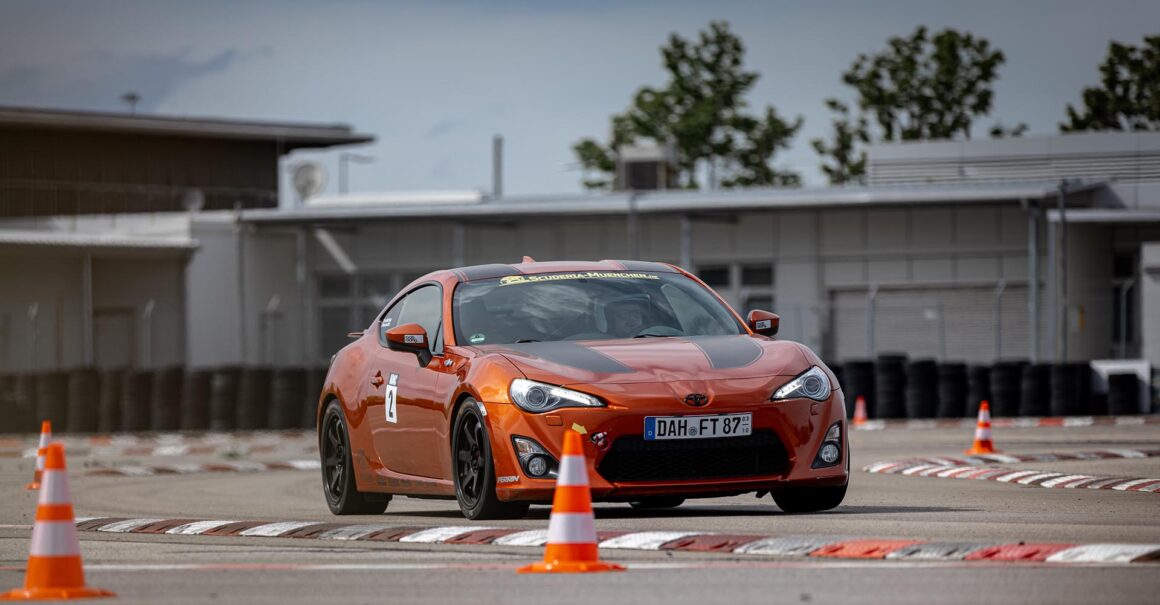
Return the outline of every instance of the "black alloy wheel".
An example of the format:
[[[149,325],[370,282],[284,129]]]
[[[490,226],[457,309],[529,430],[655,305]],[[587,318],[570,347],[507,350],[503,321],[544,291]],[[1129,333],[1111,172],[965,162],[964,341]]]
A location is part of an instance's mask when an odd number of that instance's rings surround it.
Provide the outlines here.
[[[384,512],[391,498],[389,494],[366,494],[359,492],[354,479],[348,433],[343,412],[340,403],[333,400],[328,406],[324,414],[319,435],[319,450],[321,459],[323,487],[329,509],[334,515],[379,514]]]
[[[475,400],[469,398],[462,403],[456,416],[452,438],[453,466],[453,475],[458,503],[464,516],[469,519],[507,519],[524,517],[529,507],[528,503],[500,501],[496,493],[494,464],[486,425]]]

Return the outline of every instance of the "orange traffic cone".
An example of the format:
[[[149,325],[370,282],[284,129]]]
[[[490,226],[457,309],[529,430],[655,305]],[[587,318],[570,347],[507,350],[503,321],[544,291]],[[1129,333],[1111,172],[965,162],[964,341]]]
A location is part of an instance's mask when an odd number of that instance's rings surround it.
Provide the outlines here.
[[[32,536],[24,588],[14,589],[0,596],[0,600],[27,600],[72,599],[116,596],[111,592],[85,586],[83,569],[67,478],[63,444],[51,444],[47,448],[43,478]]]
[[[46,449],[51,441],[52,435],[51,422],[47,420],[43,420],[39,442],[33,481],[25,486],[27,490],[35,490],[40,488],[43,473],[45,465],[45,459]]]
[[[575,573],[613,571],[623,571],[623,566],[603,562],[599,560],[586,464],[579,433],[569,429],[565,435],[564,447],[554,497],[548,532],[548,539],[543,562],[519,568],[518,573],[570,572]]]
[[[980,405],[974,440],[972,447],[964,453],[970,455],[995,453],[996,451],[993,446],[991,428],[991,421],[988,401],[984,400]]]
[[[864,396],[860,395],[856,397],[854,416],[852,422],[853,426],[859,426],[867,423],[868,419],[865,400]]]

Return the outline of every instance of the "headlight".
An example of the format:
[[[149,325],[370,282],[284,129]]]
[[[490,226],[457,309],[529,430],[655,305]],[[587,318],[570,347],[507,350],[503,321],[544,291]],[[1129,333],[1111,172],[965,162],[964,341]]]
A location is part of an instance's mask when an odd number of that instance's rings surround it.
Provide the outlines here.
[[[518,406],[527,411],[535,413],[539,413],[565,407],[603,407],[602,403],[593,396],[557,386],[524,379],[514,379],[510,388],[510,397]]]
[[[809,369],[775,391],[770,401],[784,400],[798,398],[806,398],[818,401],[824,401],[830,396],[831,390],[829,379],[821,368],[814,366]]]

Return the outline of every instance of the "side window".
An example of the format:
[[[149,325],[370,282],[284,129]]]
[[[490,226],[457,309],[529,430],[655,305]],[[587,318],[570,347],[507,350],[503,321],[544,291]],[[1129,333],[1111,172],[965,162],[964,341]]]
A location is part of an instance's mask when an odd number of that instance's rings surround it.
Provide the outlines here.
[[[399,325],[399,317],[403,308],[406,298],[404,298],[396,303],[384,316],[381,321],[380,330],[385,333],[385,331],[398,325]]]
[[[416,323],[423,327],[427,334],[433,354],[442,354],[443,349],[441,329],[442,319],[442,290],[436,286],[424,286],[412,292],[390,309],[383,319],[383,330],[403,324]]]

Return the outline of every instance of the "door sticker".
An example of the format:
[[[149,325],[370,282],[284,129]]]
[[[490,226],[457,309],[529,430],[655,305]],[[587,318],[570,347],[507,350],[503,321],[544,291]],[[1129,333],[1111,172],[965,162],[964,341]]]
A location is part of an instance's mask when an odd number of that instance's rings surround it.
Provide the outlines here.
[[[397,410],[396,406],[397,396],[397,388],[398,374],[392,373],[389,377],[388,383],[384,392],[386,421],[390,423],[397,423]]]

